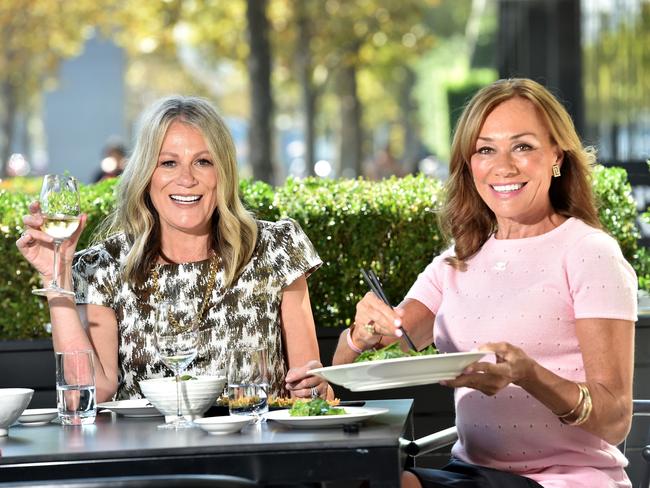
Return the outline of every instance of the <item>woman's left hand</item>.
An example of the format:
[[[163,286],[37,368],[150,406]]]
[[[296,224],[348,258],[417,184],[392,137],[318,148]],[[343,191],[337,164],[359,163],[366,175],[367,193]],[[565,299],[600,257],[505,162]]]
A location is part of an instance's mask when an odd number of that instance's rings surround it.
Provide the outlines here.
[[[320,397],[325,398],[328,396],[328,384],[322,377],[311,375],[307,375],[307,371],[317,368],[322,367],[322,363],[316,360],[310,360],[305,365],[298,367],[292,368],[288,371],[285,379],[286,385],[286,389],[291,393],[292,397],[313,398],[313,393]]]
[[[496,359],[496,363],[482,362],[476,362],[467,367],[460,376],[453,380],[442,382],[444,385],[456,388],[461,387],[473,388],[482,392],[487,395],[492,396],[510,384],[518,384],[526,381],[532,373],[535,361],[521,349],[505,342],[487,343],[480,347],[478,351],[494,352]]]

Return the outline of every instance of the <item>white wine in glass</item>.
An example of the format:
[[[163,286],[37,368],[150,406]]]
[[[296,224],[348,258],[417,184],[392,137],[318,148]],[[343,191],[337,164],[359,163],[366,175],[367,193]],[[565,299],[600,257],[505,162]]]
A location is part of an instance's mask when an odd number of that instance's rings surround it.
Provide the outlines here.
[[[158,428],[179,429],[190,428],[195,425],[183,416],[181,398],[181,374],[198,354],[198,324],[193,316],[194,308],[186,303],[165,302],[159,303],[155,328],[155,341],[158,355],[161,361],[174,372],[176,385],[177,414],[175,419],[169,423],[159,425]]]
[[[49,286],[45,288],[32,290],[34,294],[48,296],[74,296],[74,292],[60,287],[58,283],[59,263],[59,249],[63,241],[71,236],[78,229],[80,218],[80,201],[77,180],[72,176],[52,175],[44,175],[39,201],[43,218],[42,230],[54,238],[54,251],[52,280]]]

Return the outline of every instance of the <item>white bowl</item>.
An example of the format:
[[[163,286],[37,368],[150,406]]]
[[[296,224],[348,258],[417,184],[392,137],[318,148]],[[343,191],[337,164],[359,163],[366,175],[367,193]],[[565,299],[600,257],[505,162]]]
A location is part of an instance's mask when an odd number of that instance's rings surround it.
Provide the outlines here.
[[[201,417],[215,402],[217,398],[222,394],[226,380],[225,376],[199,376],[192,379],[181,381],[181,403],[183,415],[190,420]],[[166,417],[175,417],[177,408],[176,393],[176,383],[174,378],[158,378],[139,381],[140,388],[144,396]]]
[[[194,423],[210,434],[229,434],[239,432],[242,428],[255,421],[255,417],[247,415],[230,415],[228,416],[223,416],[200,418],[194,420]]]
[[[26,388],[0,388],[0,436],[4,436],[8,435],[9,426],[15,422],[23,412],[31,400],[34,390]]]

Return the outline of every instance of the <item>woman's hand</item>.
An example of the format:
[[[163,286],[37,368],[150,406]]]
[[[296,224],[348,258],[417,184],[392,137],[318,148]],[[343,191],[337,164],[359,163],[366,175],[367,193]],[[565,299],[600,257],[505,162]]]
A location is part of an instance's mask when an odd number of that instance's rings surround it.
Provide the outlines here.
[[[368,292],[356,305],[355,326],[352,331],[352,342],[363,350],[369,349],[377,345],[382,336],[402,337],[401,327],[404,310],[397,308],[393,308],[387,305],[372,292]]]
[[[311,360],[304,365],[299,367],[291,368],[288,372],[285,379],[286,383],[286,389],[291,393],[292,397],[312,398],[312,392],[317,393],[319,397],[328,398],[330,389],[328,383],[321,377],[313,375],[307,375],[307,371],[313,369],[322,367],[322,363],[317,360]]]
[[[527,380],[533,371],[535,361],[526,354],[522,349],[505,342],[488,343],[480,347],[479,351],[494,352],[496,357],[496,363],[482,362],[476,362],[467,367],[460,376],[453,380],[442,382],[444,385],[456,388],[465,387],[476,389],[487,395],[492,396],[510,384],[518,384]]]
[[[30,204],[29,209],[29,214],[23,217],[23,222],[25,226],[25,230],[20,238],[16,241],[16,245],[20,252],[27,260],[42,276],[45,281],[52,278],[54,247],[54,239],[49,235],[40,229],[43,224],[43,217],[41,213],[39,201],[35,201]],[[77,243],[85,225],[87,217],[82,213],[78,228],[71,237],[63,241],[59,250],[60,264],[70,264],[73,258]],[[60,265],[59,269],[63,272],[64,267]]]

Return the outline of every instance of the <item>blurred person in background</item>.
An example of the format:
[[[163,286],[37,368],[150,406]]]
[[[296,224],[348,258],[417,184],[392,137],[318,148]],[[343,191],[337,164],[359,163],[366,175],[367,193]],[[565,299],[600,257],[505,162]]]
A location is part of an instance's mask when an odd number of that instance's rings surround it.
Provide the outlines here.
[[[75,255],[75,248],[87,219],[83,215],[77,232],[61,246],[60,285],[76,292],[76,297],[48,297],[55,351],[90,349],[95,351],[97,400],[140,398],[139,380],[163,376],[168,370],[158,359],[153,335],[157,304],[166,299],[186,303],[198,303],[194,317],[199,320],[199,352],[187,370],[191,374],[217,374],[226,370],[229,352],[240,347],[266,347],[269,358],[269,394],[274,396],[333,397],[333,391],[322,378],[305,375],[309,369],[321,366],[306,278],[323,263],[297,222],[287,219],[274,222],[255,220],[240,202],[234,143],[224,121],[207,101],[198,98],[173,96],[161,100],[142,116],[136,146],[119,183],[116,207],[102,234],[108,237]],[[40,229],[43,221],[38,202],[34,202],[24,220],[26,231],[16,243],[20,251],[48,283],[52,278],[52,239]]]
[[[401,177],[405,175],[405,172],[400,162],[394,157],[390,144],[386,144],[383,148],[378,151],[374,158],[366,163],[365,165],[364,171],[366,178],[373,180],[380,180],[394,176]]]
[[[399,307],[391,308],[370,292],[358,303],[354,326],[341,334],[333,364],[350,363],[363,351],[395,342],[405,329],[419,349],[433,342],[442,353],[481,351],[491,354],[467,367],[459,377],[442,383],[455,389],[455,405],[458,440],[452,449],[452,461],[441,470],[411,468],[403,474],[403,486],[482,488],[631,488],[624,469],[628,462],[616,446],[624,440],[631,426],[634,325],[637,318],[637,277],[614,239],[602,230],[590,181],[590,166],[596,161],[593,151],[583,147],[566,110],[548,90],[530,79],[500,80],[480,90],[464,110],[454,135],[446,197],[440,224],[454,244],[423,270]]]
[[[127,152],[126,147],[118,138],[110,138],[103,149],[103,157],[100,163],[100,167],[93,179],[93,182],[101,181],[107,178],[116,177],[122,174],[125,168],[127,161]]]

